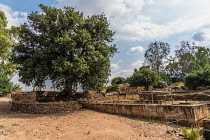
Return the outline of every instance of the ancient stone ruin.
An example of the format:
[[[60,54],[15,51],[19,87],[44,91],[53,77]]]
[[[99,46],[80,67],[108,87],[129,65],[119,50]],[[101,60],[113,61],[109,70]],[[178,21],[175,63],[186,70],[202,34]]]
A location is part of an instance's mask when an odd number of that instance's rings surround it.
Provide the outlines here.
[[[12,110],[26,113],[45,114],[54,113],[69,112],[75,110],[77,110],[81,108],[81,105],[76,101],[67,101],[65,102],[63,101],[65,98],[61,92],[47,91],[37,91],[35,92],[22,92],[14,93],[11,95],[12,101]]]

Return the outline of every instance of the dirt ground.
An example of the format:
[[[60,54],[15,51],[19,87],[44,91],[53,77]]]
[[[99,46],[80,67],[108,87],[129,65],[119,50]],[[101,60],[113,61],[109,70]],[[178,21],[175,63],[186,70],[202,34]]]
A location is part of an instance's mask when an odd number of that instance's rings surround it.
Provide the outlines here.
[[[94,111],[88,110],[83,109],[69,113],[49,114],[33,114],[19,113],[11,111],[11,107],[9,101],[11,100],[7,98],[0,98],[0,140],[178,140],[183,138],[178,136],[180,132],[179,128],[167,127],[162,123],[155,123],[151,121],[134,118],[124,117],[124,116],[108,114]],[[175,131],[178,133],[173,133],[167,134],[167,129],[171,131]]]

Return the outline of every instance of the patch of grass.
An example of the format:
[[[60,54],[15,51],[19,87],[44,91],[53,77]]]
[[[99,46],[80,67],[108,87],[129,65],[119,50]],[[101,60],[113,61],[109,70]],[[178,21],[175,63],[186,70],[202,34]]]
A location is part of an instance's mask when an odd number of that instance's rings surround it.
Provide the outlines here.
[[[185,127],[182,128],[182,133],[184,137],[188,138],[190,140],[197,140],[200,136],[200,135],[199,131],[194,129],[193,127],[190,132],[190,130],[189,130]]]
[[[5,126],[4,125],[0,125],[0,128],[5,128]]]
[[[86,133],[89,134],[90,134],[90,130]]]
[[[15,123],[13,123],[12,126],[19,126],[19,124]]]
[[[152,118],[151,119],[150,117],[148,125],[149,124],[153,124],[157,122]]]
[[[135,98],[131,98],[128,100],[135,100],[135,101],[140,99]]]

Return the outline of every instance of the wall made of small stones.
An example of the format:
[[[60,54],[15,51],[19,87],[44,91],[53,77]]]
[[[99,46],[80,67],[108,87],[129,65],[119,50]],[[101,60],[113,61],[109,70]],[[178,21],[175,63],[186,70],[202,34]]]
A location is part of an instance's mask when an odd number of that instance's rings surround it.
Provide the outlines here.
[[[178,95],[172,95],[172,96],[168,93],[153,93],[153,99],[156,100],[171,100],[171,96],[175,101],[181,100],[185,100],[200,101],[208,101],[210,100],[210,96],[206,94],[194,94]],[[107,95],[105,96],[112,100],[128,100],[133,98],[138,99],[139,99],[139,97],[144,99],[145,100],[152,100],[152,94],[148,92],[149,93],[143,93],[139,95],[138,93],[129,93],[121,94]]]
[[[36,101],[36,92],[18,92],[16,93],[12,93],[11,96],[13,102],[17,102],[24,103],[22,102],[29,103],[35,103]]]
[[[13,102],[12,105],[12,110],[15,111],[27,113],[40,114],[49,114],[54,113],[69,112],[71,111],[80,109],[82,107],[77,103],[79,102],[74,101],[68,102],[62,102],[46,103],[25,103]]]

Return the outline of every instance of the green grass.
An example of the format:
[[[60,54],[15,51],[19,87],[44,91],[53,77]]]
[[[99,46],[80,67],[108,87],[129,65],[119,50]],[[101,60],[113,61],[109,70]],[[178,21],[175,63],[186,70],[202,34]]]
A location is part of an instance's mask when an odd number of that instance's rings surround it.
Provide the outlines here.
[[[13,123],[12,126],[19,126],[19,124],[15,123]]]
[[[182,128],[182,133],[184,137],[188,138],[190,140],[197,140],[200,136],[200,134],[198,130],[196,130],[193,128],[190,130],[189,130],[185,127]]]
[[[135,100],[135,101],[140,99],[135,98],[131,98],[128,100]]]
[[[4,125],[0,125],[0,128],[5,128],[5,126]]]

